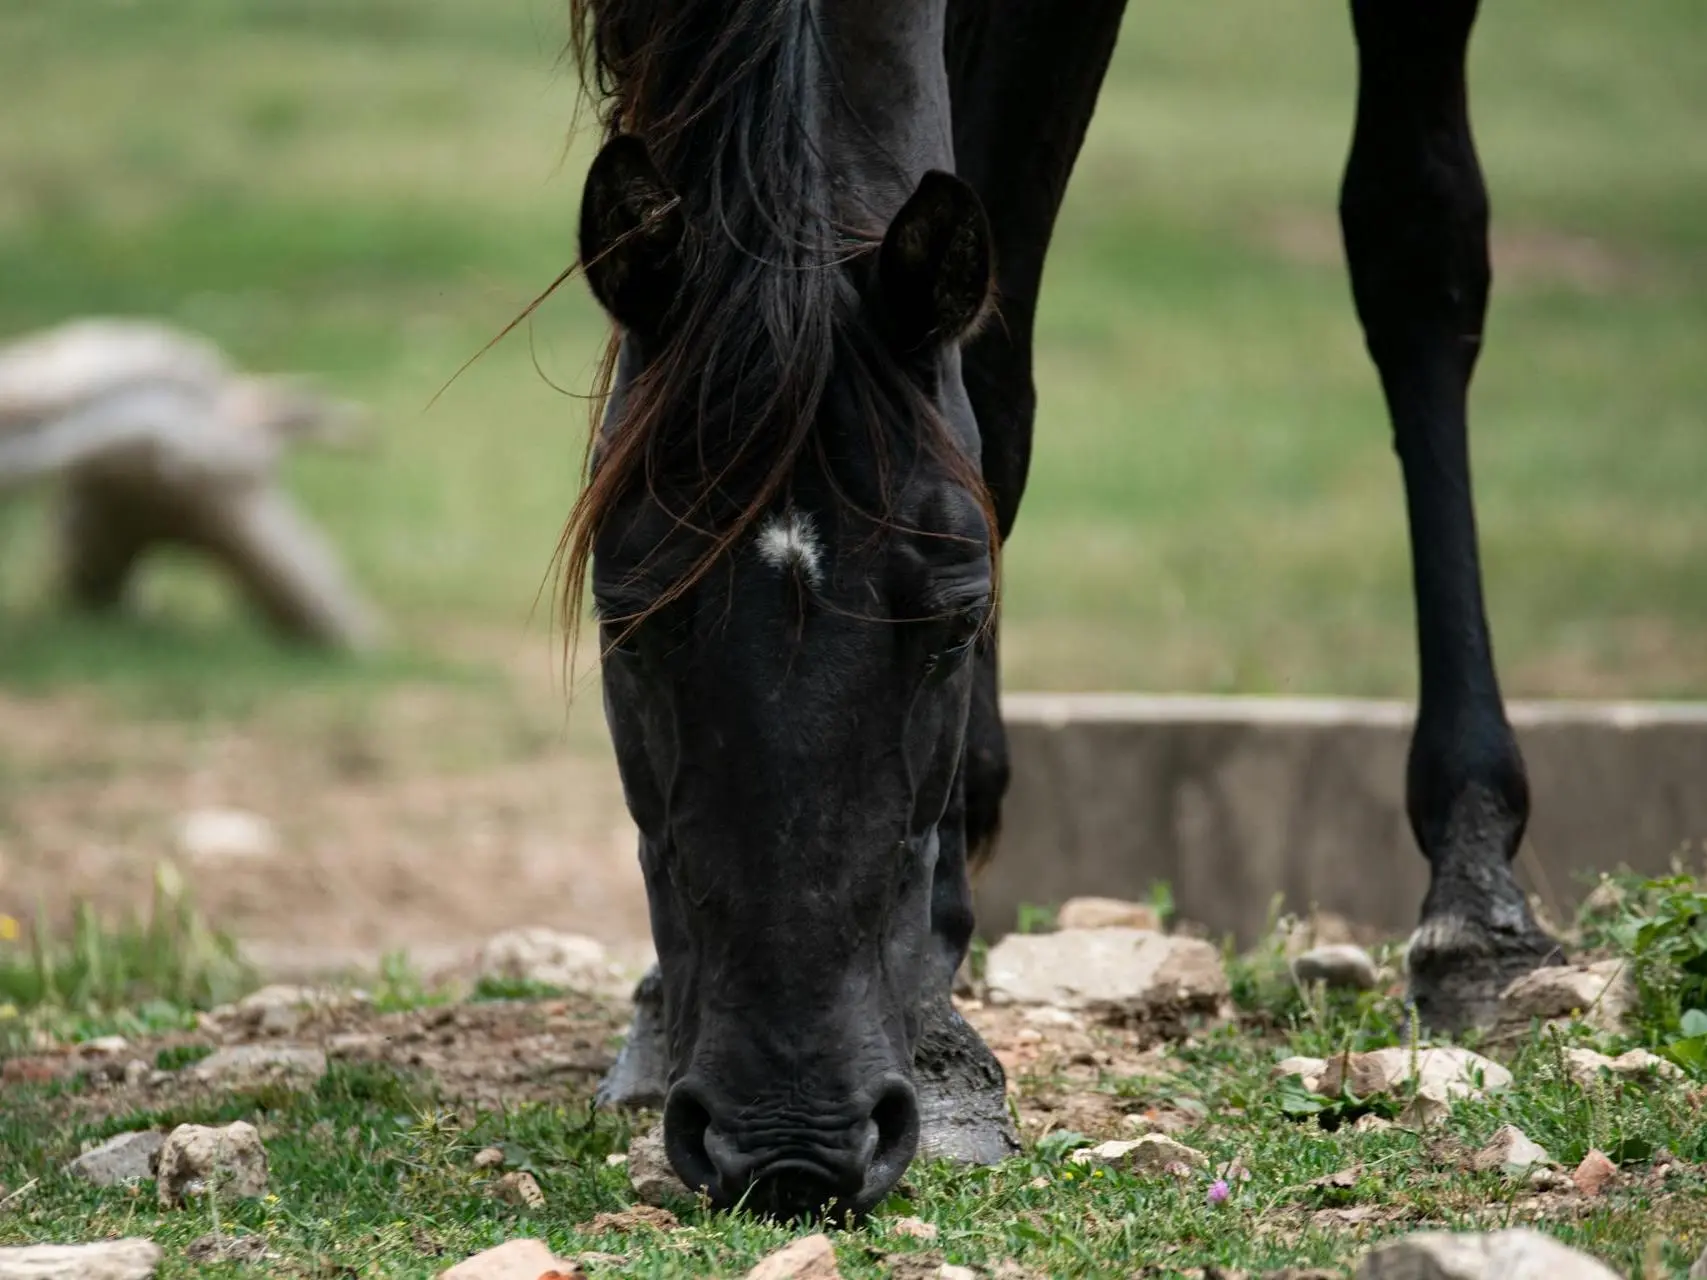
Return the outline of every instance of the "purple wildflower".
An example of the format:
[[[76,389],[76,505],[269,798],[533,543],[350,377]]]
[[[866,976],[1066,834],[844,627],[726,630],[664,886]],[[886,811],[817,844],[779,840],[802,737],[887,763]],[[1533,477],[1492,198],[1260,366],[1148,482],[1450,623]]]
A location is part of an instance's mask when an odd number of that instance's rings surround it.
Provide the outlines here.
[[[1224,1179],[1216,1179],[1208,1189],[1208,1200],[1211,1205],[1219,1204],[1227,1200],[1230,1194],[1230,1188],[1228,1182]]]

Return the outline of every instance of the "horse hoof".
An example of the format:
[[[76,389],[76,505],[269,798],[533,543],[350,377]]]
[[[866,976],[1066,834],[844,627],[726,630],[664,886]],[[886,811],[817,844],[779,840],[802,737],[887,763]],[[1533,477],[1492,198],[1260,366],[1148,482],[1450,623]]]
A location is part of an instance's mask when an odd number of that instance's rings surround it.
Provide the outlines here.
[[[945,1000],[928,1017],[914,1061],[921,1121],[919,1158],[944,1159],[960,1164],[983,1165],[998,1163],[1019,1153],[1021,1146],[1007,1108],[1005,1072],[981,1037]]]
[[[1563,946],[1528,919],[1516,928],[1502,928],[1472,919],[1441,915],[1424,921],[1412,936],[1407,953],[1410,998],[1424,1030],[1455,1035],[1469,1029],[1491,1029],[1498,1020],[1500,996],[1513,980],[1539,968],[1565,963]]]
[[[668,1067],[663,1010],[663,993],[660,972],[655,964],[642,978],[634,993],[635,1012],[626,1039],[615,1063],[602,1081],[594,1098],[597,1107],[613,1109],[657,1109],[663,1106],[668,1086]]]

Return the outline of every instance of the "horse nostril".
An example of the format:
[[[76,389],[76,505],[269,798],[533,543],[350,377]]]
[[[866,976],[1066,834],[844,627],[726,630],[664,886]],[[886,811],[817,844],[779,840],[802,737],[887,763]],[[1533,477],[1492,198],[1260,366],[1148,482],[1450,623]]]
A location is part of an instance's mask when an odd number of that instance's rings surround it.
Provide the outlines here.
[[[872,1150],[863,1162],[865,1178],[861,1199],[878,1200],[899,1180],[916,1153],[920,1132],[920,1116],[916,1092],[912,1085],[901,1076],[892,1076],[884,1085],[871,1114],[872,1135],[876,1138]]]
[[[694,1085],[684,1081],[672,1088],[667,1097],[663,1119],[666,1153],[677,1174],[690,1190],[714,1192],[720,1187],[722,1170],[707,1143],[714,1133],[711,1112]]]

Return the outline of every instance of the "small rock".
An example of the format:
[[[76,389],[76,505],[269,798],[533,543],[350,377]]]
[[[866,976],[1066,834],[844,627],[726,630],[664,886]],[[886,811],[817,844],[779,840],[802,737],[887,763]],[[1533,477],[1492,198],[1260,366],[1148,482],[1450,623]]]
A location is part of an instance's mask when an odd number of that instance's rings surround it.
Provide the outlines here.
[[[1369,1111],[1360,1117],[1353,1123],[1352,1128],[1354,1132],[1365,1133],[1386,1131],[1396,1127],[1394,1121]]]
[[[1079,1148],[1070,1153],[1069,1158],[1073,1163],[1081,1165],[1116,1165],[1132,1152],[1138,1145],[1138,1140],[1109,1140],[1093,1146]]]
[[[1082,1020],[1071,1012],[1050,1006],[1039,1006],[1026,1009],[1021,1016],[1024,1021],[1035,1026],[1043,1026],[1067,1028],[1078,1028],[1082,1026]]]
[[[1277,1080],[1292,1075],[1299,1075],[1305,1088],[1312,1092],[1319,1092],[1318,1086],[1327,1068],[1327,1060],[1301,1056],[1293,1056],[1276,1063],[1271,1073]]]
[[[148,1239],[132,1237],[111,1241],[66,1245],[42,1244],[17,1247],[0,1247],[0,1280],[146,1280],[154,1275],[164,1256],[161,1248]]]
[[[1194,1168],[1207,1168],[1209,1161],[1205,1154],[1162,1134],[1150,1133],[1133,1140],[1113,1140],[1072,1152],[1070,1159],[1077,1164],[1098,1164],[1120,1167],[1140,1176],[1178,1175],[1182,1168],[1187,1173]]]
[[[1499,997],[1498,1029],[1508,1031],[1527,1028],[1533,1020],[1579,1019],[1593,1029],[1614,1034],[1623,1030],[1626,1019],[1636,1004],[1637,995],[1627,961],[1615,958],[1586,965],[1551,966],[1533,971],[1514,980]]]
[[[488,1147],[478,1151],[471,1162],[476,1169],[485,1169],[492,1168],[502,1165],[505,1157],[503,1151],[496,1147]]]
[[[1676,1078],[1683,1074],[1675,1064],[1644,1049],[1633,1049],[1613,1058],[1585,1048],[1575,1047],[1565,1050],[1566,1067],[1570,1078],[1586,1091],[1594,1086],[1604,1071],[1619,1079],[1634,1080],[1645,1077]]]
[[[1307,918],[1287,917],[1278,922],[1274,936],[1278,936],[1284,956],[1290,961],[1315,948],[1344,944],[1357,944],[1357,932],[1346,918],[1333,912],[1313,911]]]
[[[598,1213],[584,1229],[593,1234],[611,1232],[625,1233],[640,1229],[672,1230],[680,1225],[675,1215],[667,1209],[646,1205],[638,1205],[625,1210]]]
[[[304,1023],[337,1011],[371,1003],[371,997],[364,991],[348,991],[291,984],[271,984],[251,993],[233,1006],[225,1006],[215,1012],[222,1028],[267,1036],[287,1036],[295,1033]]]
[[[1574,1190],[1575,1186],[1571,1176],[1557,1169],[1548,1167],[1542,1167],[1531,1169],[1527,1181],[1531,1188],[1539,1192],[1553,1192]]]
[[[219,861],[252,860],[270,857],[277,849],[277,840],[273,827],[264,817],[241,809],[204,808],[185,814],[179,822],[178,844],[181,851],[193,861]]]
[[[326,1041],[326,1049],[329,1059],[345,1061],[367,1061],[383,1057],[387,1041],[385,1036],[373,1033],[352,1032],[333,1035]]]
[[[626,1152],[614,1152],[609,1154],[605,1158],[605,1163],[607,1167],[620,1167],[627,1164],[628,1160],[628,1156]]]
[[[153,1075],[154,1069],[145,1061],[138,1059],[132,1059],[126,1064],[123,1074],[123,1080],[127,1087],[140,1087],[149,1081]]]
[[[1044,934],[1007,934],[989,951],[986,962],[986,982],[991,1003],[1043,1005],[1124,1019],[1172,1019],[1191,1014],[1220,1015],[1228,1002],[1229,989],[1219,950],[1209,942],[1128,928],[1070,929]]]
[[[1103,897],[1084,896],[1068,899],[1056,913],[1056,928],[1062,930],[1079,929],[1130,928],[1160,933],[1164,927],[1160,913],[1153,905]]]
[[[668,1160],[661,1125],[632,1140],[627,1156],[630,1183],[638,1199],[648,1205],[661,1206],[678,1197],[691,1197],[692,1193],[678,1178]]]
[[[1344,1089],[1359,1098],[1408,1092],[1415,1087],[1416,1097],[1441,1106],[1457,1098],[1478,1098],[1486,1091],[1507,1088],[1513,1080],[1510,1072],[1499,1064],[1462,1048],[1447,1046],[1414,1050],[1397,1046],[1361,1053],[1337,1056],[1329,1060],[1317,1087],[1324,1094],[1335,1097]]]
[[[1498,1170],[1513,1177],[1526,1176],[1534,1167],[1550,1167],[1553,1162],[1547,1152],[1515,1126],[1508,1124],[1497,1130],[1490,1142],[1472,1158],[1472,1167],[1483,1172]]]
[[[230,1263],[253,1265],[265,1260],[270,1254],[266,1237],[253,1235],[235,1236],[211,1233],[195,1239],[185,1250],[186,1260],[197,1264]]]
[[[321,1049],[311,1048],[252,1044],[225,1047],[194,1064],[189,1070],[191,1077],[200,1083],[235,1090],[241,1090],[270,1085],[283,1085],[294,1088],[308,1088],[317,1083],[328,1071],[327,1055]]]
[[[156,1176],[159,1202],[167,1208],[183,1204],[187,1198],[207,1193],[210,1181],[214,1181],[221,1198],[249,1198],[265,1194],[268,1180],[266,1153],[256,1128],[240,1120],[222,1128],[180,1124],[167,1137],[159,1153]]]
[[[1529,1228],[1511,1228],[1485,1233],[1417,1232],[1368,1251],[1359,1262],[1355,1280],[1618,1280],[1617,1274],[1592,1257],[1569,1248],[1552,1237]]]
[[[113,1035],[94,1038],[78,1045],[76,1051],[82,1056],[114,1056],[128,1052],[131,1046],[128,1040],[121,1036]]]
[[[555,1271],[573,1274],[576,1269],[573,1264],[556,1258],[543,1241],[530,1238],[517,1238],[472,1256],[440,1273],[440,1280],[541,1280],[545,1273]]]
[[[528,927],[497,934],[484,945],[476,961],[479,976],[490,980],[532,984],[585,993],[628,994],[632,984],[619,965],[612,963],[604,946],[594,939],[541,927]]]
[[[973,1268],[961,1265],[943,1263],[936,1273],[938,1280],[978,1280],[978,1274]]]
[[[494,1195],[508,1203],[531,1209],[542,1208],[545,1204],[545,1197],[532,1173],[518,1170],[504,1174],[494,1186]]]
[[[821,1233],[795,1240],[764,1258],[747,1273],[747,1280],[840,1280],[840,1274],[833,1246],[827,1236]]]
[[[68,1171],[101,1186],[112,1186],[153,1177],[155,1164],[165,1140],[165,1135],[156,1129],[119,1134],[81,1154],[68,1165]]]
[[[1359,990],[1371,990],[1378,984],[1379,974],[1374,959],[1362,948],[1348,942],[1314,947],[1292,960],[1292,972],[1300,983],[1321,982],[1332,988]]]
[[[1605,1154],[1596,1149],[1591,1149],[1572,1173],[1571,1178],[1578,1191],[1586,1197],[1598,1196],[1617,1173],[1617,1167]]]
[[[893,1233],[904,1237],[925,1241],[933,1241],[939,1236],[939,1230],[936,1225],[915,1217],[900,1217],[890,1222],[890,1228]]]

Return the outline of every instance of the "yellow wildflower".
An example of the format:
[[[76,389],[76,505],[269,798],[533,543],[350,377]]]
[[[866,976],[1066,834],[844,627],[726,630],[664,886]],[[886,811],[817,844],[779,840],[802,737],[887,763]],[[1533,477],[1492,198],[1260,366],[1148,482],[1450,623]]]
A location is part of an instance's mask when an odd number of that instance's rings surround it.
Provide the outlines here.
[[[20,930],[18,921],[12,916],[0,913],[0,941],[14,941],[18,938]]]

